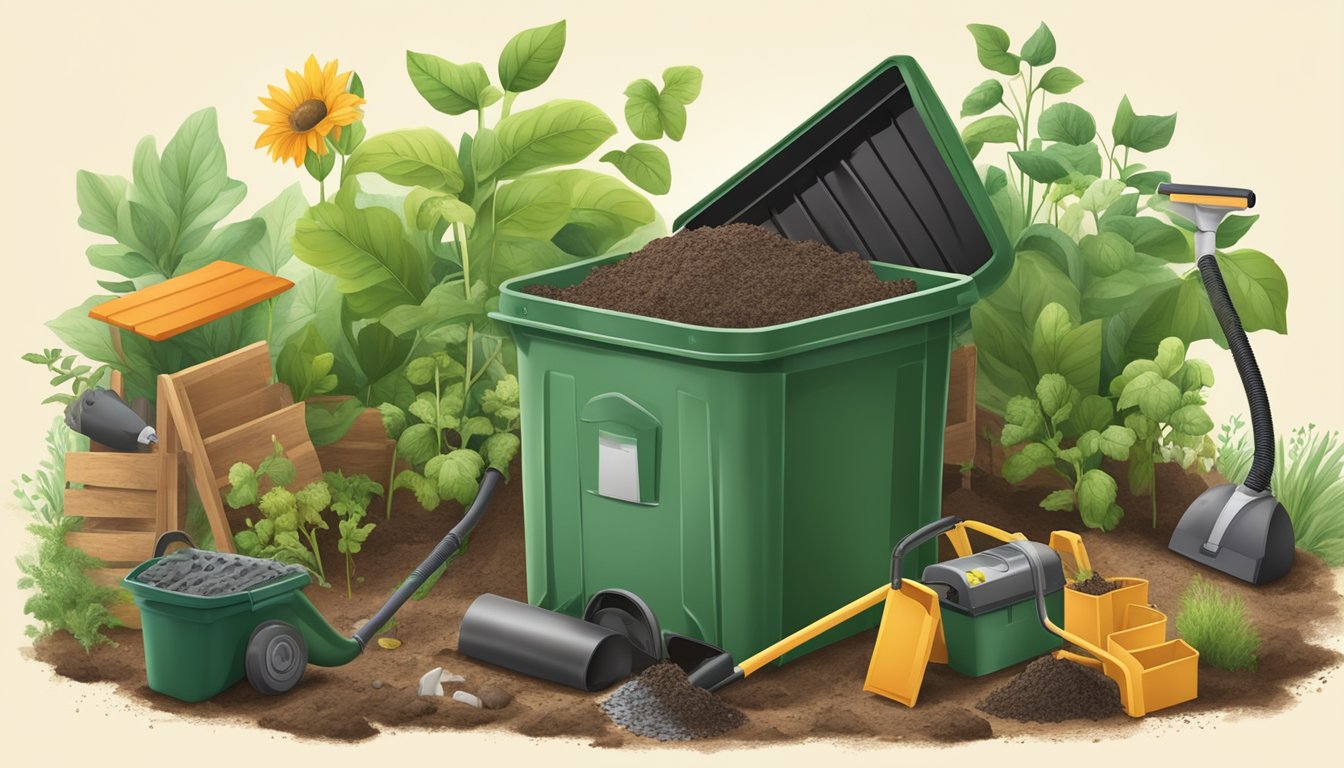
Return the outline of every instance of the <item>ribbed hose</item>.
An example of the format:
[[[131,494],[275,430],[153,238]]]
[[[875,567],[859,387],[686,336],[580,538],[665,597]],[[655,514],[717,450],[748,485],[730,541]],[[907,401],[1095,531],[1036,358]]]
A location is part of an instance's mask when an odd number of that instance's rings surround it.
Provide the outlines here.
[[[438,544],[427,558],[413,571],[376,615],[352,635],[363,649],[379,629],[389,621],[397,611],[459,547],[462,539],[470,533],[484,513],[494,492],[502,477],[498,470],[492,468],[486,470],[475,500],[462,519]]]
[[[1199,258],[1198,265],[1212,308],[1226,338],[1248,399],[1254,444],[1254,458],[1243,485],[1253,491],[1262,492],[1269,490],[1275,459],[1275,439],[1270,406],[1261,373],[1237,312],[1232,302],[1215,257],[1206,255]]]

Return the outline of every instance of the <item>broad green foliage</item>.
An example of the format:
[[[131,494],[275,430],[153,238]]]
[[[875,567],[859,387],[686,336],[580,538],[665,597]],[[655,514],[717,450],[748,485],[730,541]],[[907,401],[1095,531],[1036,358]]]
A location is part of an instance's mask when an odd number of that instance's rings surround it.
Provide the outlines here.
[[[1257,665],[1257,654],[1260,644],[1259,633],[1246,614],[1244,603],[1239,596],[1229,594],[1214,584],[1197,575],[1191,580],[1182,594],[1176,620],[1177,630],[1184,639],[1199,652],[1201,661],[1219,669],[1228,670],[1254,670]]]
[[[1338,432],[1319,432],[1315,424],[1293,430],[1289,436],[1279,436],[1276,448],[1272,490],[1291,517],[1297,546],[1316,555],[1332,568],[1344,565],[1344,446]],[[1235,417],[1229,424],[1223,426],[1219,438],[1217,469],[1231,482],[1238,483],[1244,480],[1253,458],[1253,449],[1243,421]]]
[[[308,208],[296,184],[248,218],[228,224],[220,223],[241,204],[247,191],[243,183],[229,177],[213,108],[190,115],[159,154],[153,137],[144,138],[135,149],[130,178],[80,171],[75,178],[80,227],[111,240],[91,245],[86,252],[90,265],[113,274],[113,279],[98,281],[103,291],[47,323],[68,349],[89,361],[95,369],[106,365],[123,373],[127,398],[154,400],[157,374],[172,373],[272,336],[277,300],[273,299],[158,343],[124,331],[116,341],[105,324],[87,316],[92,306],[223,259],[274,274],[282,270],[291,256],[289,244],[295,222]]]
[[[108,611],[110,607],[130,598],[122,589],[97,586],[85,571],[102,567],[100,561],[65,543],[66,535],[82,527],[82,518],[64,516],[65,454],[69,451],[88,450],[88,439],[71,432],[58,417],[53,421],[46,438],[48,457],[32,475],[24,475],[14,482],[14,495],[20,507],[29,513],[34,520],[26,529],[37,538],[38,544],[36,556],[19,558],[18,566],[22,575],[16,585],[21,589],[35,591],[24,603],[24,612],[32,616],[37,623],[26,627],[26,634],[35,640],[66,630],[87,651],[96,645],[113,643],[102,633],[103,628],[120,626],[120,622]]]
[[[1164,149],[1173,138],[1177,115],[1138,115],[1127,96],[1121,98],[1109,132],[1080,105],[1047,97],[1067,94],[1084,82],[1072,69],[1053,65],[1057,43],[1047,26],[1042,23],[1015,54],[1008,32],[990,25],[969,25],[981,65],[1005,78],[985,80],[963,100],[961,117],[975,118],[964,126],[961,137],[974,157],[990,144],[1006,145],[1006,162],[981,168],[993,208],[1016,247],[1016,265],[1007,282],[971,310],[979,361],[978,397],[982,406],[1001,412],[1012,396],[1030,396],[1039,372],[1030,367],[1033,340],[1043,306],[1053,302],[1065,307],[1071,321],[1084,327],[1097,322],[1099,343],[1074,362],[1089,369],[1088,382],[1072,381],[1084,395],[1097,394],[1133,360],[1153,358],[1162,340],[1173,336],[1187,345],[1206,338],[1226,345],[1193,262],[1191,224],[1168,211],[1164,199],[1154,196],[1158,183],[1171,180],[1171,174],[1131,160],[1131,153],[1145,154]],[[1231,250],[1256,221],[1256,216],[1234,216],[1225,220],[1217,236],[1217,257],[1247,330],[1286,332],[1287,284],[1281,271],[1265,253],[1249,249]]]
[[[230,507],[236,509],[256,505],[262,517],[255,522],[250,518],[245,519],[246,529],[233,535],[235,547],[240,554],[270,559],[285,563],[302,565],[310,571],[322,586],[328,586],[317,538],[317,531],[330,528],[321,514],[333,501],[326,482],[314,482],[297,491],[286,488],[295,481],[295,466],[284,454],[283,447],[272,438],[273,451],[254,468],[241,461],[229,469],[229,490],[225,499]]]
[[[49,382],[50,386],[59,388],[69,383],[70,393],[58,391],[43,400],[41,404],[56,403],[67,405],[75,400],[83,392],[100,384],[111,370],[111,365],[103,365],[96,367],[79,363],[76,355],[65,355],[60,348],[48,348],[39,353],[27,353],[22,356],[23,361],[44,366],[53,375]]]
[[[331,494],[331,509],[338,517],[338,551],[344,555],[346,566],[347,598],[352,597],[352,581],[354,577],[354,567],[353,556],[360,552],[376,524],[362,522],[368,511],[368,506],[373,496],[385,494],[382,486],[362,474],[347,478],[340,472],[324,472],[324,480]]]
[[[401,455],[413,468],[387,480],[391,490],[406,488],[428,509],[450,498],[466,506],[474,499],[486,466],[506,467],[518,450],[516,352],[508,333],[487,316],[497,306],[499,285],[511,277],[641,245],[666,229],[643,192],[663,194],[671,189],[670,163],[657,138],[682,139],[688,106],[699,97],[703,77],[697,67],[675,66],[663,71],[661,87],[642,79],[627,88],[626,123],[638,142],[599,154],[620,176],[573,166],[592,161],[618,132],[617,123],[591,102],[572,99],[532,99],[558,67],[566,44],[567,25],[562,21],[520,32],[504,45],[494,75],[481,63],[452,61],[430,53],[407,51],[406,66],[412,85],[433,109],[448,116],[474,116],[465,133],[446,133],[435,127],[396,130],[366,137],[347,148],[334,145],[342,159],[339,192],[310,209],[294,226],[293,253],[312,270],[295,275],[297,285],[279,338],[285,341],[276,370],[297,397],[328,393],[353,396],[381,411]],[[402,188],[393,194],[369,193],[378,183]],[[339,413],[320,417],[339,425]]]

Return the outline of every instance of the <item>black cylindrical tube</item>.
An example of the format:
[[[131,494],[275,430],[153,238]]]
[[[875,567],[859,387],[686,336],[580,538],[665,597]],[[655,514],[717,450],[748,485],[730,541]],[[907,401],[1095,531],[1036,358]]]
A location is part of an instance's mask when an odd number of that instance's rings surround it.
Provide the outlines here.
[[[611,629],[524,603],[486,593],[474,600],[464,615],[459,630],[458,650],[466,656],[528,675],[588,691],[603,690],[630,674],[632,663],[632,645],[626,637]]]
[[[1226,338],[1248,399],[1254,444],[1254,455],[1251,467],[1242,484],[1251,491],[1262,492],[1269,489],[1275,460],[1275,438],[1269,401],[1262,377],[1248,339],[1230,296],[1215,257],[1206,255],[1199,258],[1198,267],[1215,315]]]

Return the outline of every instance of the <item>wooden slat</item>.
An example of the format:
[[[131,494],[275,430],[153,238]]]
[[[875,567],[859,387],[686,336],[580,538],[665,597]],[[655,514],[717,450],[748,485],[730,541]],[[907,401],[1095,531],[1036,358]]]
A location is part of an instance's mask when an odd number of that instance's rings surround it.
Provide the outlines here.
[[[66,454],[66,479],[70,482],[109,488],[144,490],[157,489],[160,457],[153,453],[108,453],[72,452]]]
[[[152,557],[156,536],[152,531],[144,532],[88,532],[80,531],[67,534],[66,543],[104,561],[107,564],[138,564]]]
[[[294,463],[296,471],[296,478],[292,487],[300,488],[310,483],[320,481],[322,477],[323,468],[316,450],[310,442],[306,441],[298,444],[293,450],[286,448],[286,455]]]
[[[973,421],[949,426],[945,430],[943,463],[958,465],[975,460],[976,454],[976,438]]]
[[[272,452],[272,437],[279,442],[291,459],[295,458],[294,453],[302,444],[311,447],[305,420],[306,404],[298,403],[286,408],[240,425],[217,435],[204,438],[203,445],[214,473],[217,487],[222,487],[227,481],[228,470],[234,464],[241,461],[254,466]]]
[[[257,342],[234,352],[178,372],[170,376],[173,383],[182,390],[179,395],[185,394],[194,410],[207,411],[238,396],[242,392],[263,388],[269,384],[271,375],[270,353],[265,342]],[[179,425],[179,429],[186,429],[186,425]]]
[[[396,442],[389,439],[381,443],[348,442],[344,440],[328,445],[317,447],[316,451],[324,470],[331,471],[339,470],[346,476],[363,474],[386,486]]]
[[[223,261],[217,261],[181,276],[155,284],[97,306],[90,310],[90,317],[121,327],[114,319],[119,314],[196,286],[203,285],[245,268],[241,265]]]
[[[123,567],[124,568],[105,568],[86,571],[86,573],[97,586],[121,588],[121,581],[132,569]]]
[[[85,519],[80,530],[87,533],[120,532],[155,532],[157,521],[156,517],[133,518],[110,518],[90,517]]]
[[[190,462],[196,488],[210,525],[217,551],[234,553],[233,539],[213,471],[200,434],[195,428],[194,418],[183,401],[183,383],[174,377],[167,376],[160,378],[159,397],[167,403],[169,412],[178,432],[177,437]],[[264,342],[239,351],[255,356],[258,346],[261,354],[270,360]]]
[[[154,341],[162,341],[278,295],[292,288],[294,284],[286,279],[268,275],[262,278],[231,288],[229,294],[206,299],[193,301],[185,307],[151,320],[136,325],[134,329],[139,335]]]
[[[947,425],[959,424],[973,418],[975,403],[976,350],[974,346],[965,346],[953,350],[950,363],[949,390],[948,394]]]
[[[117,312],[112,317],[120,326],[132,329],[140,329],[149,322],[174,317],[181,319],[193,317],[199,304],[220,299],[226,299],[234,292],[248,287],[262,279],[271,277],[265,273],[240,267],[207,282],[189,286]]]
[[[64,515],[96,518],[139,518],[156,520],[158,516],[157,507],[157,495],[155,491],[92,487],[87,487],[80,489],[66,489],[64,493]]]
[[[126,602],[124,603],[117,603],[109,607],[109,612],[120,621],[126,628],[138,630],[142,628],[140,612],[137,606],[132,602]]]
[[[171,380],[163,375],[159,375],[157,383],[156,422],[159,440],[158,447],[161,460],[159,470],[158,493],[156,499],[156,531],[161,534],[170,530],[178,530],[185,528],[185,495],[182,491],[185,474],[177,426],[173,419],[166,399],[163,394],[166,387],[172,387]]]
[[[196,411],[196,425],[202,435],[208,437],[225,431],[239,424],[248,422],[294,404],[290,388],[285,383],[277,383],[244,393],[233,399],[204,411]]]

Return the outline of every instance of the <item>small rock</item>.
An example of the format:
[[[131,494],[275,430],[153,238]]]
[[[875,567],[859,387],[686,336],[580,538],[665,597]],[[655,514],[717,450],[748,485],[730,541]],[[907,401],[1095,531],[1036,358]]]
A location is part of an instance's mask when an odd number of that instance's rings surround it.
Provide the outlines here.
[[[444,672],[441,676],[441,682],[445,684],[465,682],[465,678],[461,675]]]
[[[485,686],[478,691],[478,696],[485,708],[494,710],[501,709],[508,705],[512,700],[512,695],[500,688],[495,686]]]
[[[472,694],[462,690],[456,690],[451,698],[456,701],[478,709],[482,708],[482,700],[478,697]]]
[[[383,688],[383,682],[376,679],[372,681],[372,688],[376,690]]]
[[[443,672],[442,667],[436,667],[422,676],[419,682],[418,691],[418,696],[444,696],[444,690],[441,679]]]

